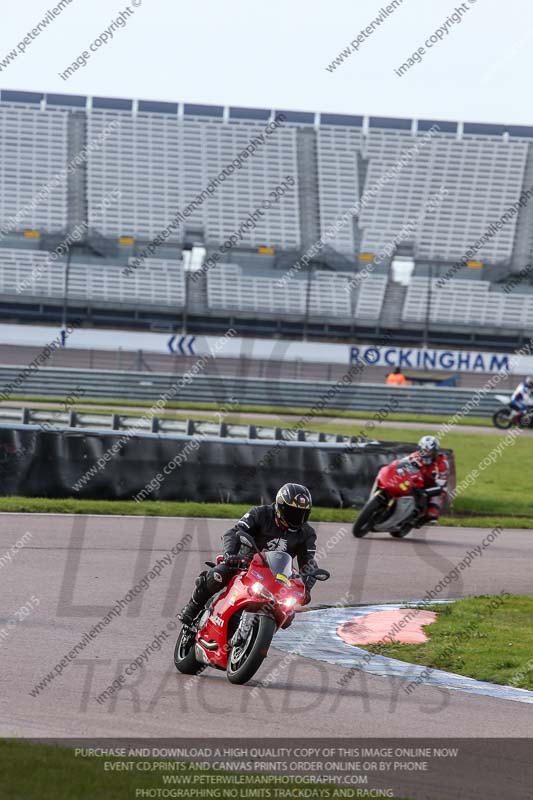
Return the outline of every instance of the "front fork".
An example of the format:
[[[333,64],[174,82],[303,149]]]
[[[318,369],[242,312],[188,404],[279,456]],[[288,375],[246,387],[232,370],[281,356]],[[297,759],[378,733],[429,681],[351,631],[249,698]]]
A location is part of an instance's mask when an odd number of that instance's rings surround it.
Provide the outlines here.
[[[249,635],[257,612],[251,612],[243,611],[237,629],[229,641],[229,645],[233,647],[241,645],[245,642]]]
[[[243,611],[239,624],[229,643],[230,647],[240,646],[247,640],[253,625],[255,617],[262,616],[269,616],[275,619],[274,614],[266,611]]]
[[[395,502],[395,498],[390,495],[383,489],[379,487],[373,486],[372,497],[379,496],[382,502],[383,509],[391,507]]]

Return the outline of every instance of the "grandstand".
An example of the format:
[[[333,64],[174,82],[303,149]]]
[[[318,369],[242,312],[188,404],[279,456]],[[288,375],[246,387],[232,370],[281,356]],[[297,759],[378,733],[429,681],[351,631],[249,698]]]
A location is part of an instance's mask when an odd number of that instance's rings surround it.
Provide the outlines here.
[[[533,127],[397,119],[3,91],[0,95],[0,172],[3,190],[0,199],[0,311],[4,320],[61,319],[62,309],[94,324],[134,325],[162,329],[180,329],[186,317],[191,330],[214,331],[229,321],[243,332],[331,337],[371,336],[386,329],[396,332],[397,341],[474,342],[506,347],[533,333],[533,295],[528,274],[506,294],[502,285],[530,263],[533,246],[533,202],[526,193],[533,184]],[[218,252],[218,263],[192,279],[183,253],[196,246],[207,257]],[[391,266],[403,260],[412,264],[412,274],[400,284]],[[308,266],[298,266],[301,255],[322,239]],[[290,178],[292,186],[274,201],[272,192]]]

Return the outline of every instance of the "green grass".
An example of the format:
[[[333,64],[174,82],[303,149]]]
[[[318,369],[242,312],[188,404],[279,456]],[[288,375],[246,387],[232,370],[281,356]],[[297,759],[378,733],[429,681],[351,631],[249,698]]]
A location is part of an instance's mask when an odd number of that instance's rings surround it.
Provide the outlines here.
[[[98,411],[136,416],[135,412],[128,412],[128,408],[151,408],[155,401],[140,400],[136,401],[118,399],[84,398],[71,406],[73,410],[93,412],[97,406]],[[235,412],[224,417],[230,422],[239,422],[238,413],[270,414],[282,418],[301,417],[309,415],[309,408],[243,404],[233,407]],[[450,418],[446,415],[411,413],[390,413],[387,417],[388,421],[420,422],[422,424],[442,424]],[[325,407],[317,416],[334,418],[371,420],[376,411],[343,410]],[[214,414],[225,403],[218,405],[210,403],[170,401],[164,408],[174,410],[187,409]],[[46,396],[13,395],[5,404],[18,401],[54,404],[60,405],[66,398]],[[492,424],[489,417],[471,416],[459,420],[458,425],[471,425],[482,427]],[[176,418],[188,418],[191,414],[179,414]]]
[[[530,476],[533,472],[533,444],[527,435],[517,436],[514,445],[504,448],[496,463],[481,471],[478,479],[455,498],[453,517],[446,520],[446,524],[498,525],[520,527],[529,527],[528,517],[533,528],[533,496]],[[454,450],[458,483],[478,467],[483,460],[508,434],[502,432],[494,435],[453,430],[441,438],[442,444]],[[428,431],[424,427],[408,429],[402,427],[384,428],[376,424],[374,428],[358,423],[315,422],[307,424],[305,429],[349,436],[366,435],[388,441],[415,442]],[[136,504],[132,502],[122,508],[112,509],[110,504],[105,512],[92,511],[91,513],[125,513],[175,515],[182,513],[181,509],[190,509],[191,514],[197,516],[196,504],[150,503]],[[317,509],[315,519],[326,519],[332,521],[350,521],[354,512],[335,509]],[[18,510],[22,499],[3,498],[4,502],[15,502],[15,506],[8,510]],[[215,512],[209,512],[214,516],[225,516],[224,506]],[[212,405],[207,419],[214,419]],[[238,421],[238,417],[230,415],[227,421]],[[338,412],[340,416],[347,417],[348,412]],[[75,501],[65,501],[74,503],[73,508],[80,508]],[[177,412],[175,416],[189,416]]]
[[[56,513],[180,517],[238,519],[250,508],[249,504],[204,503],[193,502],[151,501],[140,502],[116,500],[80,500],[76,498],[49,498],[9,496],[0,498],[0,513]],[[441,517],[441,524],[456,527],[468,527],[491,528],[498,526],[510,528],[529,529],[533,528],[533,519],[517,517],[488,516],[460,517]],[[323,508],[314,506],[310,522],[330,522],[351,525],[357,516],[356,509]]]
[[[530,517],[533,527],[533,496],[530,476],[533,471],[533,443],[529,436],[518,436],[513,445],[501,449],[501,455],[496,462],[480,472],[480,477],[454,500],[454,514],[462,516],[505,517],[521,516]],[[457,484],[467,477],[508,434],[481,434],[453,430],[440,438],[442,446],[453,449],[455,457]],[[427,429],[383,428],[378,425],[372,429],[356,424],[352,425],[328,423],[306,425],[307,429],[336,434],[341,433],[348,436],[364,434],[381,440],[414,443],[423,435],[428,433]]]
[[[533,690],[533,628],[531,621],[533,614],[533,597],[523,596],[512,596],[500,599],[483,596],[463,599],[445,606],[439,605],[424,607],[438,613],[437,621],[423,628],[430,638],[427,642],[419,645],[399,644],[369,645],[365,649],[415,664],[443,670],[485,681]]]
[[[502,449],[501,455],[496,462],[480,472],[480,477],[454,500],[454,513],[459,515],[488,516],[524,516],[533,517],[533,494],[531,490],[531,475],[533,471],[533,442],[529,436],[524,435],[516,437],[514,445]],[[441,438],[441,444],[454,451],[458,483],[478,467],[483,460],[507,435],[505,431],[498,435],[471,433],[453,430]],[[377,427],[369,433],[380,439],[401,442],[415,442],[423,435],[429,432],[425,429],[381,428]],[[363,429],[358,425],[345,425],[341,428],[329,422],[322,425],[306,427],[322,430],[327,433],[343,433],[347,435],[357,435]]]
[[[155,770],[151,771],[127,770],[104,770],[104,761],[110,761],[114,763],[145,762],[152,759],[104,757],[94,758],[75,757],[73,749],[63,747],[16,741],[0,740],[0,794],[3,800],[124,800],[136,797],[136,789],[180,789],[185,792],[191,786],[184,781],[170,785],[163,784],[162,775],[174,775],[199,779],[208,775],[212,776],[229,775],[219,770],[195,770],[187,768],[177,772]],[[227,784],[227,787],[237,791],[232,797],[246,797],[246,791],[255,788],[269,788],[269,784],[253,784],[253,775],[249,773],[251,782],[243,785]],[[300,787],[313,786],[313,797],[331,797],[331,789],[315,784],[302,783]],[[224,784],[206,784],[198,782],[192,786],[197,789],[219,787],[221,797]],[[121,744],[104,740],[101,747],[117,747]],[[294,785],[284,783],[283,788],[294,789]],[[271,784],[271,790],[281,784]],[[356,797],[355,789],[352,796]]]

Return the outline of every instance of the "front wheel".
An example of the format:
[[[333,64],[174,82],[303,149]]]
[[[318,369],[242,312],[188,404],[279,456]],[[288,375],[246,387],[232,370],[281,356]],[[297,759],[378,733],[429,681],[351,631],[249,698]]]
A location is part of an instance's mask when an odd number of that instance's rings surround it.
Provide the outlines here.
[[[193,675],[201,673],[206,666],[196,659],[195,652],[195,631],[184,627],[180,631],[175,647],[174,656],[174,662],[177,670],[184,674],[189,674]]]
[[[353,525],[352,532],[355,538],[362,538],[371,530],[378,512],[383,509],[383,497],[379,494],[375,494],[367,503],[360,512],[356,520]]]
[[[401,539],[407,536],[411,531],[411,526],[406,529],[392,532],[393,531],[389,531],[390,536],[397,539]]]
[[[494,413],[492,418],[494,424],[496,428],[506,430],[504,429],[509,429],[512,425],[513,411],[507,408],[498,410]]]
[[[257,615],[254,619],[247,637],[243,643],[232,648],[227,662],[227,677],[230,682],[236,684],[244,684],[255,674],[266,657],[273,637],[277,628],[276,623],[270,616]]]

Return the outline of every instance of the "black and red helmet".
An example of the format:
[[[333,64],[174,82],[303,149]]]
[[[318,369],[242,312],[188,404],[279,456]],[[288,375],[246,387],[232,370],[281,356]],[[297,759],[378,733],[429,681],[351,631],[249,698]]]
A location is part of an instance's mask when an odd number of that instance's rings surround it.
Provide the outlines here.
[[[275,504],[276,516],[278,520],[282,525],[290,530],[298,530],[307,522],[312,508],[312,498],[310,492],[305,486],[294,483],[287,483],[280,488],[276,496]]]

